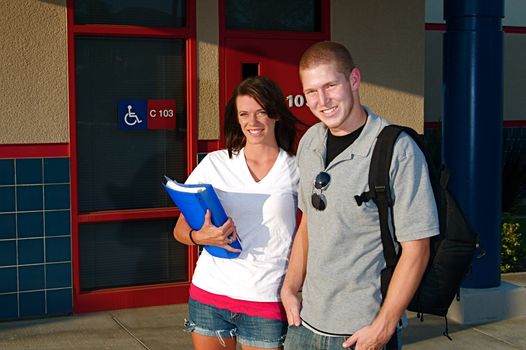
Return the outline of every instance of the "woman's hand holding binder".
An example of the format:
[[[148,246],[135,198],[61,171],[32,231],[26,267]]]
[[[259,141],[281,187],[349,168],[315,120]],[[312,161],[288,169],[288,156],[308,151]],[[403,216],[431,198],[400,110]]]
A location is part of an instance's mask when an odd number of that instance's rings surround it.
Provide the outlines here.
[[[213,224],[211,218],[211,212],[207,208],[203,225],[200,230],[194,230],[193,237],[195,242],[201,245],[205,245],[218,246],[232,252],[241,252],[241,249],[237,249],[229,245],[234,241],[239,239],[236,228],[231,218],[228,218],[226,222],[222,226],[218,227]]]

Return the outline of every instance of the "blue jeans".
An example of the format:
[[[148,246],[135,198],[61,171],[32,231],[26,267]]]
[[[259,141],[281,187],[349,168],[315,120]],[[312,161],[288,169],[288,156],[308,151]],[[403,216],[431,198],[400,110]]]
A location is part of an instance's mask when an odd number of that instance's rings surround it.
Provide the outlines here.
[[[343,336],[339,336],[335,337],[331,336],[325,336],[315,333],[301,325],[299,327],[293,326],[289,327],[285,343],[284,350],[302,350],[306,349],[313,350],[339,350],[344,349],[341,344],[349,337]],[[402,346],[401,337],[401,328],[397,328],[398,344],[398,349],[401,350]],[[352,347],[347,349],[354,349],[354,345]]]
[[[217,337],[220,343],[224,344],[223,338],[235,338],[239,344],[260,348],[275,348],[283,346],[283,344],[287,330],[287,322],[242,314],[204,304],[190,298],[188,303],[189,311],[189,320],[184,321],[187,332],[195,332],[200,335]]]

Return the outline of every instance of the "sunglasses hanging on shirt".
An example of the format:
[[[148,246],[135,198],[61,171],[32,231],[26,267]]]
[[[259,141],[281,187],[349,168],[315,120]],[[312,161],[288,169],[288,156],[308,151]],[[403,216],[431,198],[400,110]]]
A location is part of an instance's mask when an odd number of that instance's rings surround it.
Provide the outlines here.
[[[329,184],[331,179],[330,175],[328,173],[321,171],[316,177],[314,181],[314,187],[313,192],[311,196],[311,203],[313,207],[317,210],[322,211],[326,208],[327,203],[326,198],[323,192]]]

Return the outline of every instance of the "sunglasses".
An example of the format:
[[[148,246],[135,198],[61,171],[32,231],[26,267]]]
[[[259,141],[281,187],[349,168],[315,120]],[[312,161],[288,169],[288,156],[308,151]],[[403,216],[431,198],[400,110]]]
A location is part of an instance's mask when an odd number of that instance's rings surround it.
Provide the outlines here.
[[[314,187],[313,192],[311,196],[311,203],[314,208],[318,210],[323,211],[326,207],[326,199],[324,193],[323,195],[323,190],[326,189],[330,182],[331,178],[329,174],[322,171],[316,177],[314,181]],[[319,189],[319,193],[315,192]]]

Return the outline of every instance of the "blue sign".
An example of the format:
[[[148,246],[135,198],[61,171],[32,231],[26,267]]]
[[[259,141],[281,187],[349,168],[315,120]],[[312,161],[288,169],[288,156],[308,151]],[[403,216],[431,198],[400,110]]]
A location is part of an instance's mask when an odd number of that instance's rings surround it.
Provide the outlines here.
[[[147,115],[147,100],[119,100],[118,104],[118,108],[119,128],[126,130],[134,130],[147,129],[148,120]]]

